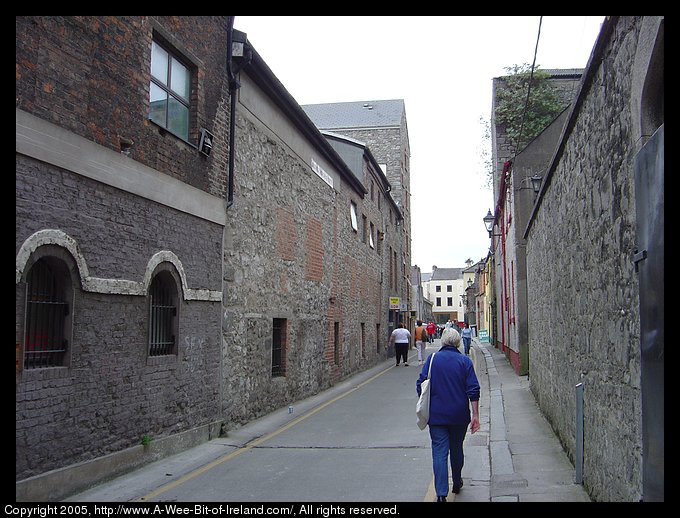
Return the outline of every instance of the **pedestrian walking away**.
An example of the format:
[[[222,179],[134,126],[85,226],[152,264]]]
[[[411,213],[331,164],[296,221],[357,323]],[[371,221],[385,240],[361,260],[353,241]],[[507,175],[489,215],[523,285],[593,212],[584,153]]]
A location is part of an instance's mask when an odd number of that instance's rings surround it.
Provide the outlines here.
[[[463,342],[466,356],[470,354],[470,350],[472,335],[472,330],[469,325],[469,323],[465,323],[465,328],[461,331],[461,335]]]
[[[469,424],[471,433],[479,431],[479,409],[480,387],[471,359],[459,351],[461,340],[460,334],[453,328],[445,328],[441,338],[442,346],[438,352],[434,361],[432,354],[426,359],[416,383],[416,393],[420,396],[422,382],[430,375],[430,407],[428,424],[432,448],[432,460],[435,490],[438,502],[446,502],[449,490],[448,485],[449,475],[448,466],[450,461],[453,485],[452,489],[453,493],[459,493],[463,485],[461,473],[464,465],[463,443]],[[469,414],[472,406],[472,416]]]
[[[414,333],[417,353],[419,365],[422,365],[423,361],[423,355],[426,345],[428,337],[428,333],[421,320],[417,320],[417,326]]]
[[[433,343],[435,335],[436,329],[436,325],[430,320],[427,325],[426,328],[428,336],[428,341],[429,343]]]
[[[401,357],[403,358],[404,366],[408,366],[408,351],[411,340],[411,333],[406,329],[404,327],[403,323],[399,322],[398,325],[391,334],[389,339],[390,345],[394,345],[396,357],[396,366],[399,366]]]

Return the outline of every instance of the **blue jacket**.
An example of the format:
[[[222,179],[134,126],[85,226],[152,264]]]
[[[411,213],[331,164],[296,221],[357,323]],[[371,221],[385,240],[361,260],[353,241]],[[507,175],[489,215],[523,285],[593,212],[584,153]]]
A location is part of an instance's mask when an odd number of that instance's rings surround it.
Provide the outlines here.
[[[480,396],[480,386],[471,359],[452,346],[443,346],[435,355],[430,376],[430,411],[428,425],[470,424],[470,409],[469,401],[478,401]],[[416,382],[416,390],[419,396],[421,392],[421,383],[427,378],[429,366],[433,356],[430,353],[423,366]]]

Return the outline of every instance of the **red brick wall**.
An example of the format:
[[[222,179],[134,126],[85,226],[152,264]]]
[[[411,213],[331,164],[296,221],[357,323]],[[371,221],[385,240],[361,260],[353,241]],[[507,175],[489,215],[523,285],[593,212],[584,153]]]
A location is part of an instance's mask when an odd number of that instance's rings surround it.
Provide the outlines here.
[[[305,268],[305,278],[309,280],[318,281],[322,281],[324,272],[324,254],[322,238],[322,226],[320,221],[316,219],[309,219],[306,224],[306,232],[305,253],[306,257]]]

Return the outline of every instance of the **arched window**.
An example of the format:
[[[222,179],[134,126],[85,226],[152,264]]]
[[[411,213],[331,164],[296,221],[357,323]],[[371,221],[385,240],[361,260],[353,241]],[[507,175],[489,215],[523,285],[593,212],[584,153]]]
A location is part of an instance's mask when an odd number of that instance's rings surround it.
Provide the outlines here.
[[[155,275],[151,283],[149,294],[149,356],[159,356],[176,354],[177,337],[178,307],[177,283],[173,275],[167,270],[162,270]]]
[[[70,334],[69,303],[71,288],[69,269],[64,262],[53,257],[45,256],[37,260],[31,267],[26,278],[26,305],[23,359],[23,369],[31,369],[63,366],[67,364]]]

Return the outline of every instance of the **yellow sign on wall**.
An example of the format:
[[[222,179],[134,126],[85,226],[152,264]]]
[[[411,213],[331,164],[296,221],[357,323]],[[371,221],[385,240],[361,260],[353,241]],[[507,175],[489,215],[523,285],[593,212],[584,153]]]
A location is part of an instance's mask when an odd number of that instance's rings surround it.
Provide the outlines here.
[[[400,309],[399,301],[400,303],[400,301],[399,297],[389,297],[389,309],[396,309],[396,310]]]

